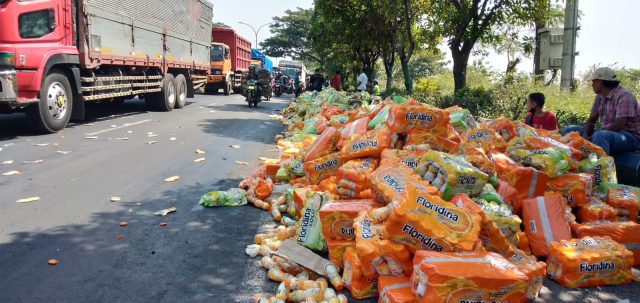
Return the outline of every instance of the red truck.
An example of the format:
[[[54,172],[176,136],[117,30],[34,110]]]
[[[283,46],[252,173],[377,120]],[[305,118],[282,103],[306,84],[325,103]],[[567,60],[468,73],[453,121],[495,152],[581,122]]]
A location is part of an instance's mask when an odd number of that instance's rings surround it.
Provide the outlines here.
[[[207,82],[207,90],[216,92],[222,88],[225,95],[229,95],[232,91],[236,93],[240,90],[243,78],[246,74],[251,64],[251,42],[237,34],[233,29],[229,28],[212,28],[211,72]]]
[[[187,97],[193,97],[196,89],[205,85],[210,68],[210,55],[213,6],[208,0],[155,0],[133,1],[99,0],[0,0],[0,112],[25,111],[37,129],[49,133],[60,131],[67,125],[70,118],[80,120],[84,119],[84,102],[95,101],[121,102],[136,95],[143,98],[150,109],[165,111],[183,107]]]

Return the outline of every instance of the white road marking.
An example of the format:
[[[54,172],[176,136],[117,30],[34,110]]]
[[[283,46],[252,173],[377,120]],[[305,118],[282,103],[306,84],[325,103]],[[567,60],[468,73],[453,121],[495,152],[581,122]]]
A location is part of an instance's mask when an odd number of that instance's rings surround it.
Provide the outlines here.
[[[152,121],[152,119],[148,119],[144,120],[131,123],[126,123],[120,126],[112,128],[106,129],[99,131],[91,133],[85,134],[88,136],[93,136],[104,133],[109,132],[120,129],[125,128],[132,126],[138,125]]]

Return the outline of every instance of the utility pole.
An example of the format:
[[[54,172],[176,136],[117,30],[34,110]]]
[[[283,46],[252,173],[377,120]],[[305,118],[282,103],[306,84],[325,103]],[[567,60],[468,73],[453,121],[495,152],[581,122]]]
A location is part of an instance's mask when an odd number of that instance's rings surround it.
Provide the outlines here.
[[[578,15],[578,0],[567,0],[565,8],[564,33],[563,38],[564,42],[563,45],[561,83],[561,88],[565,90],[573,90],[573,84],[575,69],[576,44],[577,32],[579,28],[577,23]]]

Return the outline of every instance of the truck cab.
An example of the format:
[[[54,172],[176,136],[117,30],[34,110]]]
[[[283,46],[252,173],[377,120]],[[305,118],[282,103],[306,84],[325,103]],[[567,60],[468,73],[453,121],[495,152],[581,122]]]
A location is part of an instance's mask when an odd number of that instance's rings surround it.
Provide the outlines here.
[[[233,88],[231,78],[233,77],[232,72],[232,68],[230,54],[230,49],[228,45],[221,43],[212,43],[210,61],[211,59],[211,72],[207,82],[207,86],[217,89],[222,88],[226,96],[229,95]]]

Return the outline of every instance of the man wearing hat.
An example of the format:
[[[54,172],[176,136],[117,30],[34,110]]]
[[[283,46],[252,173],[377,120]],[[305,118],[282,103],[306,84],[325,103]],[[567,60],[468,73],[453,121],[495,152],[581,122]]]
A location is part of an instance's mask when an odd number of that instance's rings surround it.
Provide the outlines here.
[[[640,149],[640,116],[638,110],[638,104],[636,99],[632,93],[620,86],[620,82],[611,68],[605,67],[601,67],[596,70],[591,78],[593,91],[596,95],[589,118],[583,127],[569,127],[563,132],[577,131],[581,133],[583,137],[590,139],[593,143],[603,148],[607,154],[612,155],[619,153],[636,151]],[[601,127],[598,131],[594,129],[598,120],[600,120]]]

